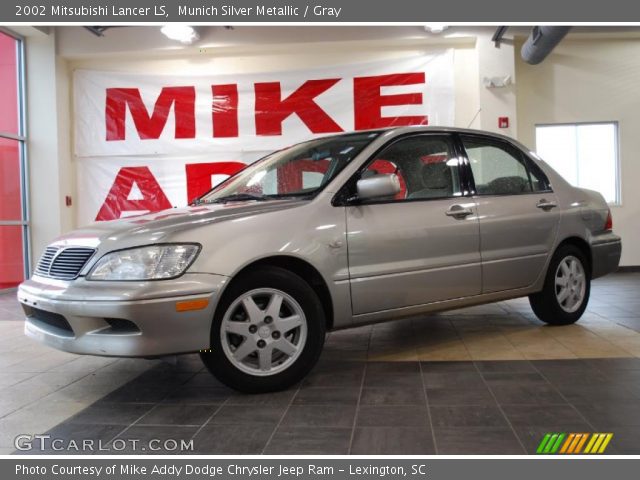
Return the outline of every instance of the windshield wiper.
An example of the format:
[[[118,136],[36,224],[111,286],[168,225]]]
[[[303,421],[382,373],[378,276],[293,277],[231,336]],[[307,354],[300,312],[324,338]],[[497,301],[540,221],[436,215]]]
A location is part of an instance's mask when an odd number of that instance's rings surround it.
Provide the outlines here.
[[[238,193],[234,194],[228,195],[209,200],[204,203],[224,203],[236,201],[252,201],[250,200],[259,201],[265,201],[269,199],[267,196],[247,193]]]

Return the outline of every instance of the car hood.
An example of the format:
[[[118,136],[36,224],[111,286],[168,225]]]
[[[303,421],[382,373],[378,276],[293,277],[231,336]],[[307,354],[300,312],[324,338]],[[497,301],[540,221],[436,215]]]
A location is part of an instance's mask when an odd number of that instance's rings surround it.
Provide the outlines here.
[[[202,227],[215,223],[230,221],[298,207],[309,202],[304,200],[290,200],[248,201],[201,205],[169,209],[157,212],[109,221],[97,222],[71,232],[58,238],[53,244],[58,245],[70,245],[94,247],[108,243],[112,248],[125,248],[130,246],[167,241],[179,232]]]

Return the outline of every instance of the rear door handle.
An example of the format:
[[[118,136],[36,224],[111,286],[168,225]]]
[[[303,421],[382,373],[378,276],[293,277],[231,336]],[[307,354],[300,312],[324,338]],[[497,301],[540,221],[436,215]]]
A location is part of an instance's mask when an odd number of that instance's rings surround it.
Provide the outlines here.
[[[557,203],[554,201],[548,201],[545,199],[541,199],[536,205],[536,207],[545,210],[549,210],[553,208],[557,207]]]
[[[445,213],[445,215],[458,219],[463,219],[470,215],[473,215],[473,210],[458,204],[451,206]]]

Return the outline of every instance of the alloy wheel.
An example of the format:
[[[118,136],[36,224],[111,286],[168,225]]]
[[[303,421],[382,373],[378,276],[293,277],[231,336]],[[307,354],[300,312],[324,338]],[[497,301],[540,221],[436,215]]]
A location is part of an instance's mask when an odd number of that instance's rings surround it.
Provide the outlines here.
[[[221,346],[228,360],[237,368],[252,375],[263,376],[273,375],[284,370],[294,363],[303,351],[307,337],[307,324],[305,314],[297,301],[285,292],[269,288],[261,288],[246,292],[236,299],[226,311],[221,324]]]
[[[571,255],[564,258],[559,264],[556,270],[555,277],[555,286],[556,298],[560,306],[566,313],[573,313],[579,309],[584,301],[586,290],[586,280],[584,267],[581,262],[577,257]]]

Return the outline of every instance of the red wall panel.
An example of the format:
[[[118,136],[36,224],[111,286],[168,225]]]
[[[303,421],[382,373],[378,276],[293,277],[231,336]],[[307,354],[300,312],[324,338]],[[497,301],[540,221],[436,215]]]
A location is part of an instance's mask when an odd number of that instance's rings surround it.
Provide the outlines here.
[[[23,264],[22,243],[22,226],[0,226],[0,289],[16,287],[24,279],[23,272],[24,268]]]
[[[17,41],[7,35],[0,33],[0,132],[18,133],[18,98]]]

